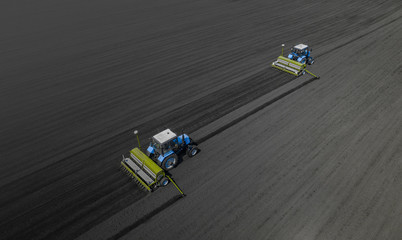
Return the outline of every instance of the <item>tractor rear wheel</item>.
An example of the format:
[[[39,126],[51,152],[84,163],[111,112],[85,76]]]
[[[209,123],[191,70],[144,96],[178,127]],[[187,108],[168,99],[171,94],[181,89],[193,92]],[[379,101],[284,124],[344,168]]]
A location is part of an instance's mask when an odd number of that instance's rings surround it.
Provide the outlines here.
[[[178,156],[175,154],[173,154],[166,157],[162,163],[162,168],[166,170],[168,170],[172,169],[177,165],[178,161]]]
[[[189,146],[187,150],[187,155],[190,157],[192,157],[196,155],[199,151],[198,147],[194,146]]]

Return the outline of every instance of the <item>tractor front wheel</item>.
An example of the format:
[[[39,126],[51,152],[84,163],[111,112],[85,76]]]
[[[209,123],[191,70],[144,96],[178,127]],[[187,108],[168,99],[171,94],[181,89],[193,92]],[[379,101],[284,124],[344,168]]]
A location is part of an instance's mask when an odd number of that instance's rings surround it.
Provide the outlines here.
[[[165,170],[169,170],[174,168],[177,165],[178,161],[178,156],[175,154],[173,154],[165,158],[163,162],[162,161],[162,166]]]
[[[192,157],[196,155],[199,151],[199,149],[195,146],[189,146],[187,150],[187,155],[190,157]]]

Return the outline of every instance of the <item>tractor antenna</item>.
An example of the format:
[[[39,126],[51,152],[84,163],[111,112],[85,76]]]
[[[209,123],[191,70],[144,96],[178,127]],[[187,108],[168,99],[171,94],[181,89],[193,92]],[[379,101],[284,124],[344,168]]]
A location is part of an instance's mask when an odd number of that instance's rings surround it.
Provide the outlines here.
[[[140,140],[139,139],[138,130],[134,130],[134,134],[135,134],[137,138],[138,144],[139,149],[141,149]]]
[[[141,150],[140,142],[138,134],[138,130],[134,130],[134,134],[135,134],[137,138],[138,144],[139,149]],[[144,161],[142,158],[141,162],[142,160],[142,170],[144,167]]]

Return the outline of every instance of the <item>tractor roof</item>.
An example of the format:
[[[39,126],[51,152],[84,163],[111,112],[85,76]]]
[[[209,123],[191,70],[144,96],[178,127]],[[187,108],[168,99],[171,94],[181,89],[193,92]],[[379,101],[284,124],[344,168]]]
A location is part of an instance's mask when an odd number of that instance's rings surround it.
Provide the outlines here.
[[[296,49],[301,50],[302,50],[308,47],[308,45],[303,44],[299,44],[293,47]]]
[[[176,137],[176,134],[169,129],[167,129],[153,136],[153,138],[161,144],[162,144]]]

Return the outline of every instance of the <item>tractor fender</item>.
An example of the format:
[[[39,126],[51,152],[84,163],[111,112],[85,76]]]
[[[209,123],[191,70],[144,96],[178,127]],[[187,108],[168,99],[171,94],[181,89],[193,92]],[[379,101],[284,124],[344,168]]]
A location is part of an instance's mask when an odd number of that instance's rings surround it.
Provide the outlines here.
[[[303,57],[299,57],[297,60],[298,62],[302,62],[303,59],[305,59],[305,56],[301,56]]]
[[[178,144],[182,144],[183,142],[184,135],[181,135],[177,137],[177,142]]]
[[[191,140],[189,136],[185,134],[183,134],[185,142],[186,145],[190,144]]]
[[[154,154],[155,151],[153,147],[151,145],[147,148],[147,152],[150,154]]]
[[[183,138],[184,140],[184,144],[186,145],[190,144],[191,140],[189,136],[186,134],[184,134],[180,136],[177,138],[178,143],[181,144],[183,143]]]
[[[175,151],[171,150],[165,153],[163,154],[165,155],[161,155],[158,157],[158,161],[160,161],[162,163],[165,158],[175,153],[173,152]]]
[[[293,54],[289,54],[288,57],[289,59],[293,60]]]

